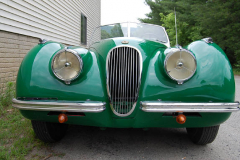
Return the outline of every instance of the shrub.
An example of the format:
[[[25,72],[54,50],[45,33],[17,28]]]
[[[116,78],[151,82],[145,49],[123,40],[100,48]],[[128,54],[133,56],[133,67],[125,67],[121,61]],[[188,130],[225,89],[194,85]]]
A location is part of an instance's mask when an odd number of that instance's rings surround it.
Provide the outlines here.
[[[0,107],[6,107],[12,104],[12,99],[15,95],[15,83],[13,82],[7,82],[6,87],[7,88],[3,88],[1,85],[0,88],[1,86],[0,91]]]

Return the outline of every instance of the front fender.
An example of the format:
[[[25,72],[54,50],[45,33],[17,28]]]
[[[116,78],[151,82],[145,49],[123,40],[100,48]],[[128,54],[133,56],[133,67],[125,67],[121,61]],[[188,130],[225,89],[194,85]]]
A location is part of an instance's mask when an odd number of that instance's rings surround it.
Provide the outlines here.
[[[51,98],[60,100],[83,101],[88,99],[98,101],[106,101],[105,91],[105,87],[103,87],[103,83],[101,78],[99,69],[98,64],[98,60],[96,56],[93,52],[89,52],[85,49],[80,47],[68,47],[78,52],[83,60],[83,69],[79,77],[73,81],[68,85],[62,81],[55,77],[51,69],[51,61],[54,54],[65,47],[65,46],[59,43],[53,42],[48,42],[44,44],[39,44],[29,51],[29,53],[25,56],[19,69],[16,85],[16,97],[37,98]]]
[[[191,51],[195,55],[197,62],[197,67],[196,72],[193,77],[186,81],[182,85],[178,85],[176,81],[170,79],[166,74],[164,70],[164,64],[163,64],[165,56],[164,51],[159,50],[152,58],[149,62],[149,66],[146,71],[146,76],[143,76],[140,93],[140,100],[143,101],[156,100],[160,99],[163,101],[171,101],[194,102],[234,102],[235,96],[235,86],[234,77],[231,66],[228,59],[226,55],[219,46],[214,43],[208,44],[203,41],[197,41],[192,43],[185,48]]]

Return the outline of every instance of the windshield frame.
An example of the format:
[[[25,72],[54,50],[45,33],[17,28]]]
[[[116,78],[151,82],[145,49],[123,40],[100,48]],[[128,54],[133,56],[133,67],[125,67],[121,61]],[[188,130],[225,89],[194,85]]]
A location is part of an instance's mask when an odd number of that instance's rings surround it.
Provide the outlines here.
[[[127,28],[128,32],[126,37],[131,38],[131,32],[130,29],[131,31],[131,26],[127,24],[135,23],[136,24],[140,24],[152,26],[161,27],[164,32],[166,36],[167,42],[163,42],[155,40],[151,40],[149,41],[153,41],[164,44],[165,45],[168,47],[170,47],[170,43],[168,35],[165,29],[165,27],[159,25],[146,23],[130,22],[122,22],[120,23],[115,23],[103,25],[96,27],[93,31],[91,35],[89,46],[88,48],[90,48],[91,45],[94,44],[93,41],[93,36],[96,31],[97,30],[102,27],[107,26],[119,24],[123,24],[126,23],[128,27]],[[105,38],[107,39],[102,39],[98,41],[94,41],[97,42],[98,42],[109,39],[113,39],[111,38]],[[118,37],[114,37],[112,38],[116,38]],[[139,37],[135,37],[136,38],[140,38]],[[133,39],[134,37],[132,36]]]

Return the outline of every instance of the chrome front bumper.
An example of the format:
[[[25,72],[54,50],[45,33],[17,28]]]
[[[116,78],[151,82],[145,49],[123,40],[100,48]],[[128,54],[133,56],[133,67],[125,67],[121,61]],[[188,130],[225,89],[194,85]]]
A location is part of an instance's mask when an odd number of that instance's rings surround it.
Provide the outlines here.
[[[173,102],[168,103],[159,101],[142,101],[141,104],[141,109],[146,112],[217,112],[233,112],[238,111],[240,110],[239,106],[239,102],[229,103],[171,103]]]
[[[90,112],[97,113],[101,112],[105,110],[105,104],[104,102],[86,101],[79,103],[71,103],[59,101],[60,102],[49,102],[31,101],[26,101],[14,99],[12,101],[13,103],[13,107],[23,110],[45,111],[53,111],[72,112]]]
[[[238,111],[240,110],[239,106],[239,102],[229,103],[176,103],[170,102],[170,103],[158,101],[143,101],[142,100],[140,109],[146,112],[217,112],[233,112]],[[50,102],[30,101],[26,101],[14,99],[12,100],[13,104],[13,107],[23,110],[47,111],[52,111],[73,112],[89,112],[98,113],[103,111],[107,108],[105,108],[106,103],[104,102],[86,101],[79,103],[72,103],[60,101],[58,102]]]

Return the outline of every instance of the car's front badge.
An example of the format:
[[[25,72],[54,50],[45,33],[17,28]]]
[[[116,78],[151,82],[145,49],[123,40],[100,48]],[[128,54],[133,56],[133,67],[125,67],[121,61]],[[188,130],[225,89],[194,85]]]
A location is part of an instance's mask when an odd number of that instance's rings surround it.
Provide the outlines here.
[[[122,41],[121,43],[124,44],[128,44],[130,42],[126,41]]]

